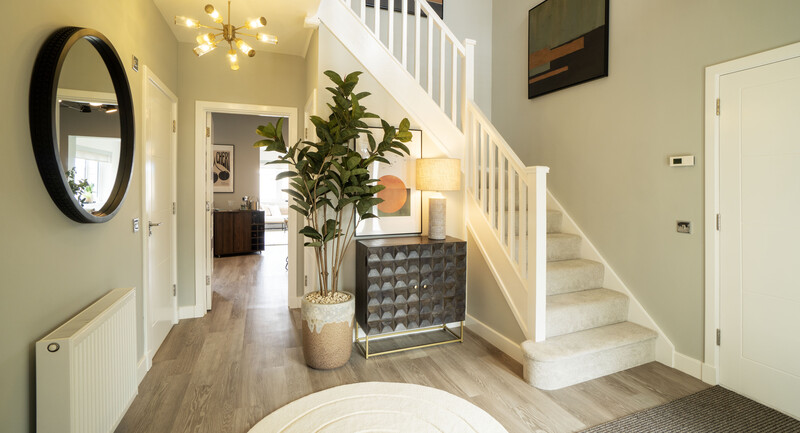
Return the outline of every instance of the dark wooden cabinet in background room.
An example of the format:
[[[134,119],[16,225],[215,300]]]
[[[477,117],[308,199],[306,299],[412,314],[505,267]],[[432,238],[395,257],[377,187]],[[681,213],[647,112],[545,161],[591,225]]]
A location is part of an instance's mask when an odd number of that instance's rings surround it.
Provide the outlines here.
[[[465,317],[466,287],[466,242],[452,237],[439,241],[430,240],[426,237],[404,237],[363,240],[356,242],[356,320],[363,331],[369,336],[464,321]]]
[[[218,256],[263,251],[265,247],[264,236],[264,211],[242,210],[235,210],[231,211],[214,211],[214,254]]]

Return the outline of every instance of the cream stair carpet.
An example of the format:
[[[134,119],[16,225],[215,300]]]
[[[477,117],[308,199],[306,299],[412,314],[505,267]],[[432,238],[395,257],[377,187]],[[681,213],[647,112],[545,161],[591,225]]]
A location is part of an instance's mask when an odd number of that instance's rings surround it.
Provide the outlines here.
[[[463,399],[441,390],[414,384],[379,382],[366,382],[339,386],[318,392],[294,401],[270,414],[252,428],[248,433],[364,433],[368,432],[419,433],[507,433],[503,426],[482,409]]]
[[[526,381],[538,388],[548,390],[558,389],[634,367],[654,360],[656,333],[652,330],[627,321],[629,300],[625,294],[603,288],[604,270],[603,264],[581,258],[581,248],[582,238],[578,235],[561,232],[562,215],[559,211],[547,210],[547,261],[546,340],[541,342],[526,341],[522,345],[525,358],[524,373]]]

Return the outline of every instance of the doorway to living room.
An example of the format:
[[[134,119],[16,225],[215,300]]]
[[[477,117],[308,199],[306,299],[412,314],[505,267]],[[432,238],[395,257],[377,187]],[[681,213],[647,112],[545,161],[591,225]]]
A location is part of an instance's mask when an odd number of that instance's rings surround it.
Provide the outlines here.
[[[215,281],[229,280],[232,269],[243,278],[261,274],[262,295],[290,307],[298,280],[291,277],[298,270],[298,260],[291,260],[292,254],[297,252],[297,236],[291,236],[296,224],[288,210],[288,197],[275,177],[283,167],[263,164],[278,155],[266,155],[263,149],[252,146],[262,138],[256,132],[257,127],[283,119],[284,131],[289,140],[294,140],[297,135],[296,109],[291,107],[275,107],[198,101],[196,114],[198,135],[196,193],[203,197],[195,215],[196,226],[203,228],[196,233],[196,269],[201,270],[205,286],[197,289],[198,299],[203,298],[206,310],[211,310],[219,288]]]

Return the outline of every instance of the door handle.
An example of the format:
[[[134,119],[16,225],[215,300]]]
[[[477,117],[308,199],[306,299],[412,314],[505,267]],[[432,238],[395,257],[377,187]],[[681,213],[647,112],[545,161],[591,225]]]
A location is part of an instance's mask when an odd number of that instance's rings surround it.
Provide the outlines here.
[[[152,236],[152,227],[157,227],[162,225],[162,222],[159,222],[155,223],[151,221],[148,222],[148,227],[149,235]]]

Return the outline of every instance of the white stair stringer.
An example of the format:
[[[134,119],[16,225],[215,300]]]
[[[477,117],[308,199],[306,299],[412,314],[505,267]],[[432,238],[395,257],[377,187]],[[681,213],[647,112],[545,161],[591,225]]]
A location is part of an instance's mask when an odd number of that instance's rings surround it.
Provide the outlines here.
[[[506,254],[502,254],[503,246],[496,236],[494,231],[483,214],[478,204],[471,195],[467,193],[468,210],[467,229],[475,241],[485,261],[492,273],[496,282],[519,326],[526,338],[531,338],[525,319],[527,311],[522,310],[528,303],[528,295],[524,281],[514,263],[506,258]],[[508,354],[516,358],[515,354]]]
[[[423,88],[419,85],[411,74],[405,69],[385,46],[360,19],[354,11],[339,0],[322,0],[318,12],[318,18],[380,84],[400,105],[420,128],[437,143],[450,158],[464,158],[465,138],[463,133]]]

